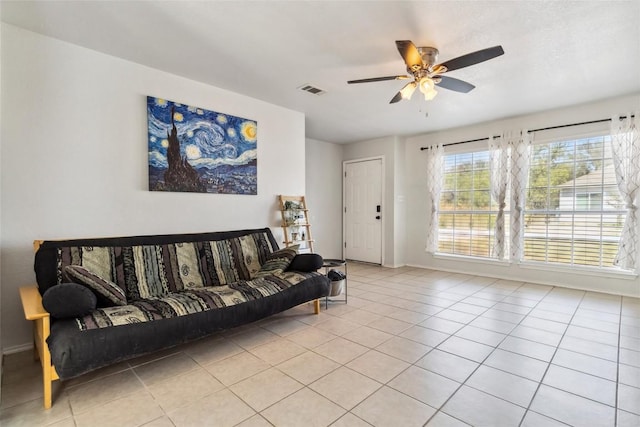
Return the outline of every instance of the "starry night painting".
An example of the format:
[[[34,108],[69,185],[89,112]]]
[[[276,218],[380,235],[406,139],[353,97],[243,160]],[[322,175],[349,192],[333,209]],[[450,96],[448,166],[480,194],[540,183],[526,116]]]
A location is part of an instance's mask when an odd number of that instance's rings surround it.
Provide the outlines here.
[[[188,192],[253,195],[257,195],[257,121],[189,106],[155,97],[147,96],[149,164],[149,191]]]

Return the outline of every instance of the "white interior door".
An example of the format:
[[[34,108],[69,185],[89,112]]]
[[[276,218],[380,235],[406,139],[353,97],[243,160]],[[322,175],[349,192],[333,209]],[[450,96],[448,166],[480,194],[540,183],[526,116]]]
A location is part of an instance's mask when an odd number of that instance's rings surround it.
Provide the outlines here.
[[[375,159],[358,162],[346,163],[345,168],[345,258],[353,260],[382,264],[382,159]]]

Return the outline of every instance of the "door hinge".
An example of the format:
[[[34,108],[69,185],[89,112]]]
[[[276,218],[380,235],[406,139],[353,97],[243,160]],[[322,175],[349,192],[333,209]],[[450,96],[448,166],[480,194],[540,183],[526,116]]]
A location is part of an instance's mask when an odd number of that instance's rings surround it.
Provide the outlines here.
[[[347,173],[345,170],[344,175],[345,179],[347,177]]]
[[[347,212],[347,208],[345,206],[344,208],[344,212],[346,213]]]
[[[347,244],[348,243],[344,242],[344,248],[347,248]]]

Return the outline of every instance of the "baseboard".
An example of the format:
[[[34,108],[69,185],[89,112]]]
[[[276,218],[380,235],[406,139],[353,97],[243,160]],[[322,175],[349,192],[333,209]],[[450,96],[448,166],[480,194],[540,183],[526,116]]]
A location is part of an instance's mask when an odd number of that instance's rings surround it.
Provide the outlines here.
[[[391,265],[387,264],[384,264],[383,267],[387,268],[391,268],[396,269],[394,268],[399,268],[407,266],[406,264],[395,264]]]
[[[632,293],[622,292],[607,292],[607,290],[598,288],[594,288],[586,286],[582,287],[569,284],[537,279],[535,280],[526,280],[519,277],[507,274],[476,274],[465,270],[439,267],[430,267],[418,264],[407,264],[408,267],[420,268],[447,272],[452,273],[463,274],[475,276],[479,276],[493,278],[500,280],[506,280],[543,285],[552,286],[562,288],[591,292],[602,293],[611,295],[638,298],[638,295]]]
[[[31,343],[27,343],[19,345],[18,345],[5,348],[2,349],[2,355],[8,355],[26,351],[33,350],[33,344]]]

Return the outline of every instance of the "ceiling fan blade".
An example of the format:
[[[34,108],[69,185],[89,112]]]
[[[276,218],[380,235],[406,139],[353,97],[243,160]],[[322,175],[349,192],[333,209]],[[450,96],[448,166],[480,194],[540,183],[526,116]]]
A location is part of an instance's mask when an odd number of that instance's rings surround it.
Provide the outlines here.
[[[389,103],[391,104],[396,103],[402,100],[402,96],[401,92],[398,92],[390,101]]]
[[[439,65],[447,68],[447,71],[451,71],[480,63],[504,54],[504,49],[500,46],[496,46],[481,50],[464,55],[439,64]],[[437,64],[434,68],[438,67]]]
[[[403,99],[410,99],[417,87],[417,82],[413,81],[404,86],[395,96],[391,99],[390,104],[398,102]]]
[[[436,76],[433,78],[437,78],[441,80],[437,85],[437,86],[454,91],[463,93],[467,93],[474,89],[475,86],[467,82],[457,79],[445,76]]]
[[[410,78],[409,76],[403,75],[400,75],[396,76],[390,76],[371,78],[361,79],[348,81],[347,84],[361,83],[376,82],[380,81],[397,80],[402,80]]]
[[[401,40],[395,42],[398,50],[409,70],[417,71],[423,68],[423,64],[422,57],[419,52],[416,46],[411,41],[407,40]]]

